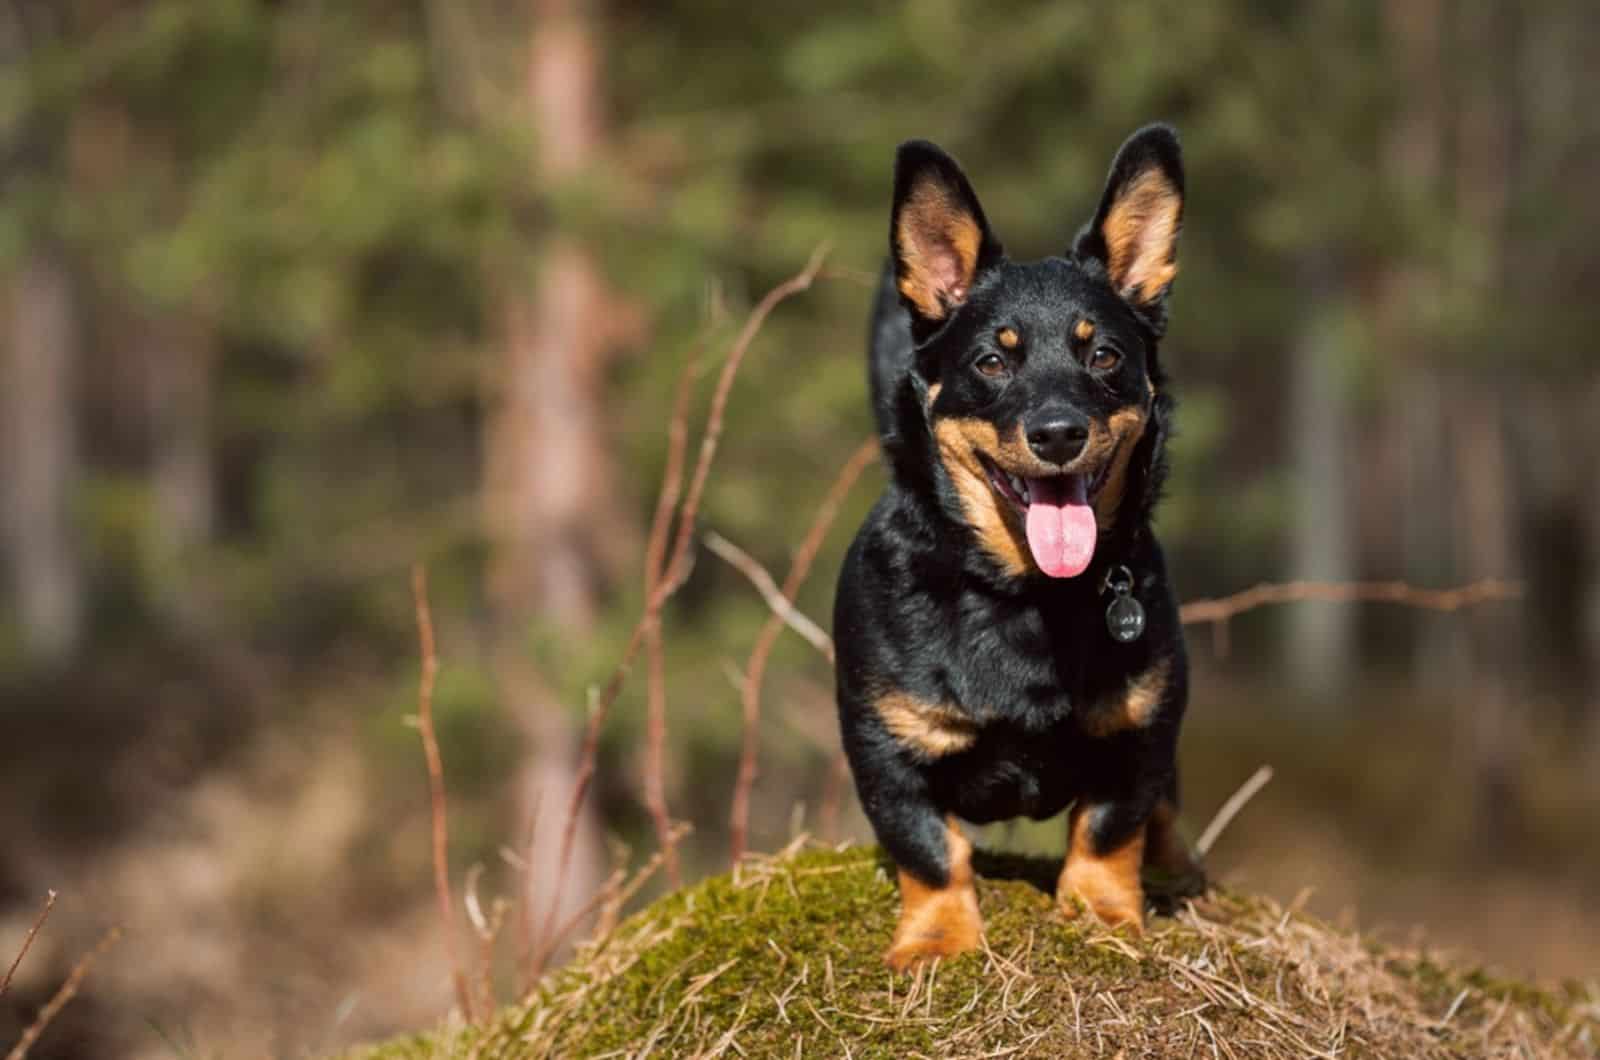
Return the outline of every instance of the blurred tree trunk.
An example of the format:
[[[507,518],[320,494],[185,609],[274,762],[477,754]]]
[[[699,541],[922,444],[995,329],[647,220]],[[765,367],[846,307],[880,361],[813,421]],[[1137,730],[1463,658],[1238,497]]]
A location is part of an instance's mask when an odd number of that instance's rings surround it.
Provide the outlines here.
[[[73,513],[80,476],[76,380],[79,340],[75,282],[62,246],[33,232],[33,243],[7,277],[6,333],[0,351],[0,540],[23,648],[28,657],[48,665],[62,664],[77,652],[84,634],[85,584]],[[36,38],[51,38],[57,27],[51,8],[14,6],[0,13],[0,73],[12,73],[26,60]],[[0,164],[18,170],[42,166],[52,155],[46,129],[17,120],[17,107],[0,120]],[[28,81],[19,86],[25,97]]]
[[[1480,253],[1456,256],[1457,281],[1474,304],[1483,306],[1483,330],[1492,348],[1475,350],[1483,367],[1457,396],[1456,478],[1460,485],[1460,564],[1473,577],[1520,577],[1522,499],[1512,487],[1514,470],[1509,423],[1515,396],[1496,367],[1506,354],[1494,340],[1507,333],[1500,323],[1510,254],[1514,252],[1508,229],[1518,102],[1516,13],[1509,0],[1467,0],[1460,5],[1462,52],[1468,65],[1458,71],[1461,86],[1455,127],[1458,156],[1455,191],[1465,240]],[[1470,714],[1467,727],[1475,813],[1474,844],[1484,851],[1501,851],[1520,829],[1518,794],[1525,736],[1515,702],[1521,653],[1519,604],[1508,603],[1473,609],[1467,617],[1472,649],[1465,659],[1461,696]]]
[[[603,575],[597,538],[626,521],[617,499],[602,406],[605,362],[616,337],[614,308],[596,260],[579,238],[561,232],[547,241],[531,298],[511,282],[500,294],[501,350],[486,449],[488,517],[494,546],[488,581],[495,617],[494,668],[500,695],[526,730],[530,754],[517,782],[517,800],[531,841],[526,899],[537,916],[547,909],[559,870],[559,852],[580,752],[572,711],[553,691],[561,679],[545,680],[530,659],[527,634],[534,623],[559,631],[564,640],[575,641],[593,633]],[[579,0],[539,0],[525,86],[525,104],[538,144],[542,178],[547,185],[578,179],[596,162],[601,142],[599,56],[586,6]],[[578,822],[561,917],[587,899],[599,883],[604,859],[592,797]]]
[[[1398,478],[1402,487],[1386,510],[1399,513],[1401,555],[1383,558],[1398,561],[1408,580],[1421,585],[1443,585],[1459,577],[1452,560],[1452,472],[1446,440],[1446,401],[1426,308],[1440,304],[1442,279],[1436,263],[1422,254],[1403,252],[1416,241],[1402,240],[1385,264],[1377,290],[1376,338],[1394,374],[1383,410],[1384,450],[1404,456]],[[1400,202],[1418,204],[1407,213],[1435,225],[1439,220],[1445,111],[1442,0],[1386,0],[1383,11],[1388,56],[1400,80],[1396,115],[1385,144],[1386,187]],[[1425,618],[1412,623],[1419,631],[1413,654],[1412,680],[1422,688],[1441,692],[1453,686],[1464,646],[1458,625]]]
[[[1467,741],[1474,810],[1473,843],[1484,851],[1502,851],[1520,830],[1519,795],[1524,734],[1515,703],[1520,622],[1513,602],[1474,608],[1465,617],[1471,650],[1461,654],[1461,705],[1467,715],[1463,729]],[[1479,576],[1516,577],[1518,573],[1518,498],[1508,489],[1511,473],[1505,396],[1480,384],[1467,383],[1456,397],[1455,479],[1460,486],[1455,520],[1461,529],[1458,566]]]
[[[1354,577],[1351,542],[1353,528],[1345,460],[1351,444],[1346,382],[1341,369],[1346,352],[1342,339],[1343,290],[1330,257],[1316,254],[1306,261],[1301,293],[1309,304],[1300,333],[1292,339],[1289,408],[1293,510],[1291,528],[1291,569],[1295,578],[1345,581]],[[1292,608],[1289,614],[1288,662],[1291,679],[1302,696],[1321,704],[1330,704],[1345,687],[1352,649],[1353,609],[1336,605],[1309,603]]]
[[[73,507],[80,478],[76,386],[79,339],[73,281],[62,252],[46,244],[33,250],[22,263],[12,284],[8,334],[0,367],[0,423],[6,522],[6,561],[25,651],[36,660],[54,665],[75,655],[83,637],[85,580],[78,549]]]
[[[214,357],[211,338],[202,326],[174,315],[145,320],[140,326],[141,359],[146,375],[146,415],[149,433],[154,525],[153,565],[160,606],[174,620],[189,630],[202,629],[207,613],[205,590],[193,561],[196,550],[211,541],[215,506],[213,456],[211,429]]]

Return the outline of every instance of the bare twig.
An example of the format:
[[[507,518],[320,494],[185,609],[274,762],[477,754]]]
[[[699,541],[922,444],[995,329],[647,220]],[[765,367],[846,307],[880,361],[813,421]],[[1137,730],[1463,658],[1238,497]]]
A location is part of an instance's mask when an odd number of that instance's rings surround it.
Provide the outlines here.
[[[741,548],[712,530],[702,535],[706,547],[745,576],[757,590],[773,613],[772,617],[781,628],[787,626],[815,648],[830,664],[834,662],[834,645],[830,636],[811,619],[793,605],[765,567]],[[741,687],[749,685],[748,670],[740,682]]]
[[[1269,765],[1262,765],[1222,806],[1194,845],[1201,856],[1206,855],[1225,829],[1243,808],[1273,777],[1273,768]]]
[[[814,251],[805,268],[797,275],[773,288],[752,311],[736,339],[724,366],[713,395],[694,473],[679,522],[673,548],[673,557],[666,583],[660,587],[670,594],[687,571],[684,566],[694,528],[694,521],[722,432],[725,412],[734,379],[748,349],[773,309],[784,300],[811,287],[824,262],[829,247],[825,243]]]
[[[556,878],[541,935],[547,940],[554,931],[563,895],[579,814],[595,771],[600,733],[610,707],[619,694],[652,624],[658,621],[661,609],[687,575],[689,546],[706,481],[720,439],[727,402],[740,364],[763,323],[780,302],[811,287],[825,259],[826,246],[819,247],[801,272],[771,290],[751,312],[728,354],[712,397],[707,423],[687,495],[680,512],[677,530],[663,576],[645,602],[644,611],[633,630],[618,663],[605,686],[593,695],[576,779],[565,819]],[[535,964],[534,978],[543,968]]]
[[[521,993],[526,994],[531,988],[531,956],[535,943],[533,935],[531,900],[532,893],[528,880],[534,864],[534,841],[537,836],[537,827],[545,790],[541,787],[533,793],[521,851],[510,859],[512,866],[524,877],[518,888],[515,928],[517,940],[516,968],[520,977]]]
[[[665,662],[660,619],[658,614],[648,624],[645,637],[647,660],[647,732],[643,795],[654,824],[670,884],[676,889],[681,882],[677,853],[665,795],[666,715]],[[668,432],[667,460],[647,542],[644,583],[646,600],[653,596],[663,574],[669,531],[681,492],[688,433],[688,417],[695,384],[701,372],[701,348],[697,343],[678,381]]]
[[[52,889],[47,892],[47,897],[36,918],[26,935],[16,956],[0,983],[0,997],[4,996],[11,984],[17,970],[50,913],[57,897],[57,892]]]
[[[457,949],[454,910],[448,871],[448,838],[447,809],[441,757],[433,723],[432,702],[438,666],[433,624],[428,598],[426,569],[418,563],[412,569],[412,583],[421,659],[418,695],[418,726],[423,746],[429,782],[434,883],[456,995],[464,1017],[470,1023],[474,1018],[472,998]]]
[[[61,986],[41,1010],[6,1057],[6,1060],[24,1060],[35,1043],[61,1011],[76,995],[93,964],[121,938],[121,929],[114,926],[105,933],[95,947],[83,955],[74,966]]]
[[[692,830],[688,824],[682,822],[674,824],[670,843],[658,850],[629,878],[625,868],[619,866],[602,886],[586,903],[567,918],[546,943],[538,958],[541,967],[580,923],[591,913],[599,912],[598,922],[590,940],[591,945],[607,937],[615,929],[622,908],[664,863],[666,849],[673,849]]]
[[[775,587],[766,571],[750,560],[754,569],[741,565],[739,550],[716,535],[707,534],[707,542],[718,554],[744,571],[762,591],[774,613],[759,632],[745,669],[742,697],[743,744],[730,813],[730,845],[732,862],[737,863],[745,849],[748,827],[750,795],[757,773],[761,689],[769,656],[785,624],[795,629],[833,662],[833,646],[826,634],[792,605],[848,493],[879,451],[875,436],[862,442],[844,465],[822,501],[794,557],[784,583],[775,597],[768,592]]]
[[[1518,599],[1522,594],[1522,584],[1489,577],[1455,589],[1439,590],[1418,588],[1398,580],[1342,583],[1297,580],[1285,583],[1263,583],[1226,597],[1191,601],[1181,606],[1180,617],[1184,624],[1212,623],[1219,654],[1224,654],[1227,641],[1226,622],[1236,615],[1264,606],[1304,601],[1339,602],[1386,602],[1435,611],[1450,612],[1485,602]]]
[[[503,927],[508,904],[504,898],[496,898],[491,904],[491,911],[485,915],[478,891],[484,868],[483,863],[474,863],[469,870],[463,885],[463,901],[468,920],[479,940],[479,986],[485,1015],[492,1014],[495,1007],[494,974],[494,954],[497,940]]]

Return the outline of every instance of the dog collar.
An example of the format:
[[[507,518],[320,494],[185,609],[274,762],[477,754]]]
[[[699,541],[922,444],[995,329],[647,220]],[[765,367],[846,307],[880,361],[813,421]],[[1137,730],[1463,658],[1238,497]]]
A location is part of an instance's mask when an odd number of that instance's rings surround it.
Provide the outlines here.
[[[1146,623],[1146,615],[1143,607],[1133,594],[1137,582],[1132,572],[1126,565],[1113,565],[1108,567],[1102,579],[1100,591],[1101,595],[1111,592],[1114,596],[1104,613],[1108,632],[1112,638],[1120,643],[1132,643],[1142,636]]]

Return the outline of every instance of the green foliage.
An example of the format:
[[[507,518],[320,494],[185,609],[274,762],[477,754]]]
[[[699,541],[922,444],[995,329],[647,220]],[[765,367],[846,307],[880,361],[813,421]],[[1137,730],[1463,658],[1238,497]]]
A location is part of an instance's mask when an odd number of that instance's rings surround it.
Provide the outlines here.
[[[405,568],[425,559],[441,589],[440,611],[468,623],[483,610],[484,539],[478,521],[487,365],[499,341],[496,298],[532,285],[550,235],[573,234],[598,252],[610,281],[648,318],[649,341],[608,368],[608,418],[621,472],[611,512],[630,531],[647,520],[664,458],[665,412],[680,368],[702,334],[713,370],[745,308],[827,239],[836,273],[771,318],[736,386],[702,519],[780,569],[837,466],[870,428],[861,361],[869,289],[884,253],[892,146],[909,135],[936,138],[962,157],[1010,249],[1025,257],[1060,251],[1093,208],[1111,151],[1139,123],[1166,118],[1183,130],[1191,177],[1168,363],[1183,406],[1163,530],[1187,595],[1217,594],[1279,573],[1292,485],[1259,458],[1279,423],[1289,337],[1307,310],[1295,280],[1308,254],[1338,261],[1357,300],[1370,276],[1422,264],[1443,278],[1406,307],[1416,348],[1397,358],[1359,321],[1339,328],[1351,396],[1370,405],[1408,364],[1493,353],[1509,336],[1567,372],[1584,366],[1582,301],[1525,281],[1490,299],[1495,242],[1435,180],[1416,180],[1386,162],[1406,103],[1404,74],[1375,4],[937,2],[889,5],[603,5],[595,7],[607,123],[597,165],[558,183],[539,169],[539,131],[520,102],[531,26],[516,4],[145,0],[118,6],[70,0],[37,19],[0,77],[0,135],[22,164],[8,167],[0,196],[0,268],[45,244],[66,246],[84,282],[92,371],[120,363],[128,320],[180,320],[218,351],[211,441],[224,487],[217,539],[187,562],[203,570],[219,628],[308,668],[329,666],[339,644],[396,673],[411,650]],[[117,601],[122,628],[157,623],[162,569],[151,568],[151,492],[114,425],[137,400],[132,386],[101,383],[90,429],[94,457],[83,512],[100,596]],[[706,559],[666,619],[678,739],[716,752],[707,775],[725,770],[736,696],[714,659],[743,659],[760,606],[737,580]],[[1513,189],[1507,224],[1553,275],[1578,278],[1595,205],[1562,170],[1589,140],[1550,110],[1532,110],[1526,178]],[[599,635],[575,646],[561,629],[529,628],[525,640],[575,715],[617,654],[639,600],[637,569],[616,565]],[[870,504],[874,471],[851,500],[800,603],[823,617],[848,527]],[[1575,5],[1539,4],[1544,48],[1585,24]],[[827,683],[824,670],[799,651],[780,657],[785,676]],[[637,692],[618,707],[618,734],[637,734]],[[494,709],[480,688],[461,702],[463,716]],[[1463,58],[1440,76],[1470,88]],[[728,308],[708,330],[708,302]]]

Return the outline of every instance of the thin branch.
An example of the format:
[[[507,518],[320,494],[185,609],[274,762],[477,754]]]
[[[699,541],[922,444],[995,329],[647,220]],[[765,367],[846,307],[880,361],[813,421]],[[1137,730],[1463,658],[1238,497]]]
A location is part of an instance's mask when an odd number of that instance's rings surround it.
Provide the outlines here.
[[[36,918],[26,935],[16,956],[0,983],[0,997],[4,996],[11,984],[17,970],[50,913],[57,897],[57,892],[52,889],[47,891],[47,897]]]
[[[703,536],[704,543],[709,550],[724,560],[746,577],[757,590],[772,612],[771,621],[776,621],[780,628],[787,626],[809,643],[831,663],[835,662],[834,645],[830,635],[792,604],[764,566],[741,548],[713,531],[707,531]],[[748,668],[740,686],[749,686]]]
[[[833,662],[833,646],[826,634],[792,605],[848,493],[879,451],[875,436],[862,442],[844,465],[822,501],[794,557],[784,583],[776,597],[767,594],[773,587],[769,574],[756,563],[753,570],[741,567],[763,593],[773,611],[758,635],[745,669],[742,697],[743,744],[730,813],[731,860],[736,864],[746,848],[751,791],[757,774],[759,743],[760,697],[768,659],[785,624],[797,629],[810,628],[802,634]],[[738,566],[739,549],[717,536],[719,556]],[[712,545],[713,535],[707,534],[707,545]]]
[[[521,978],[521,991],[524,995],[531,990],[532,982],[530,978],[531,956],[535,943],[533,935],[530,878],[534,861],[534,842],[537,837],[539,816],[543,805],[544,787],[539,787],[533,795],[520,854],[515,854],[509,861],[522,877],[518,889],[515,929],[517,940],[516,968]]]
[[[74,966],[61,986],[42,1009],[7,1056],[5,1060],[24,1060],[34,1044],[66,1005],[75,997],[94,962],[113,946],[121,938],[121,928],[113,926],[102,937],[96,946],[82,956]]]
[[[1271,765],[1262,765],[1222,806],[1194,845],[1201,856],[1205,856],[1233,819],[1256,794],[1274,777]]]
[[[1349,582],[1292,581],[1285,583],[1263,583],[1222,598],[1190,601],[1180,608],[1180,617],[1183,624],[1221,623],[1241,613],[1264,606],[1304,601],[1347,602],[1385,602],[1449,613],[1484,602],[1518,599],[1522,594],[1521,582],[1488,578],[1455,589],[1439,590],[1418,588],[1401,581]]]
[[[457,949],[453,902],[449,880],[447,807],[441,757],[433,723],[432,704],[438,665],[434,631],[428,597],[426,569],[418,563],[412,569],[412,584],[421,660],[418,694],[418,726],[423,746],[429,783],[434,882],[446,947],[458,1003],[466,1020],[470,1023],[474,1021],[473,1000]]]
[[[670,594],[687,571],[680,570],[688,553],[696,515],[723,428],[724,415],[734,379],[748,349],[773,309],[788,297],[808,290],[814,282],[826,258],[828,247],[825,242],[814,250],[806,266],[800,273],[771,290],[749,315],[728,356],[714,392],[694,474],[679,523],[667,583],[661,587]]]
[[[556,879],[541,935],[548,940],[555,929],[568,871],[580,811],[595,772],[600,732],[612,702],[618,697],[651,625],[657,622],[664,604],[679,587],[690,569],[687,559],[699,505],[721,435],[727,402],[739,367],[765,320],[780,302],[811,287],[826,257],[826,245],[818,247],[800,273],[772,289],[752,311],[732,346],[713,393],[705,431],[689,490],[680,512],[678,528],[664,574],[647,599],[642,613],[607,684],[593,695],[576,780],[566,813]],[[535,977],[543,969],[536,964]]]
[[[665,794],[666,718],[665,657],[659,616],[647,626],[645,647],[647,655],[647,713],[644,797],[654,825],[670,885],[675,889],[682,884],[676,846]],[[678,380],[668,431],[668,448],[661,488],[647,540],[644,585],[646,599],[652,597],[663,574],[668,535],[681,492],[688,433],[688,418],[695,384],[700,375],[702,347],[698,342]]]

